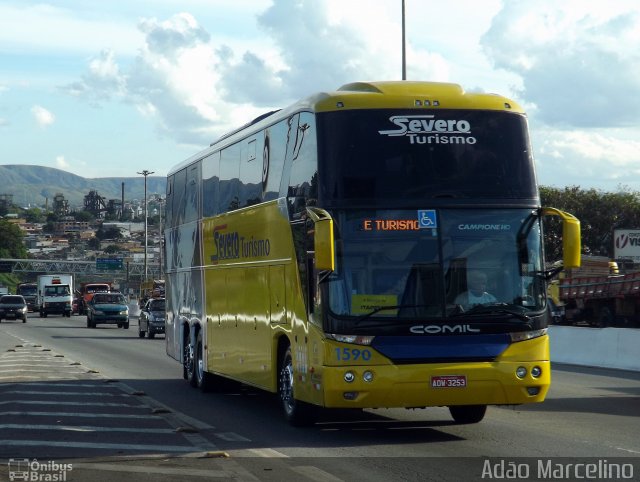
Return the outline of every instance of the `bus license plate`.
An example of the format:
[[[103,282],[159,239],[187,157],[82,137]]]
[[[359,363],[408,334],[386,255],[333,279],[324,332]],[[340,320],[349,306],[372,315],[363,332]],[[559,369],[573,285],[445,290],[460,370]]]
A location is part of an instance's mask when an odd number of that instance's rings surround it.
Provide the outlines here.
[[[435,376],[431,377],[431,388],[463,388],[467,386],[467,381],[466,376],[462,375],[448,375],[444,376]]]

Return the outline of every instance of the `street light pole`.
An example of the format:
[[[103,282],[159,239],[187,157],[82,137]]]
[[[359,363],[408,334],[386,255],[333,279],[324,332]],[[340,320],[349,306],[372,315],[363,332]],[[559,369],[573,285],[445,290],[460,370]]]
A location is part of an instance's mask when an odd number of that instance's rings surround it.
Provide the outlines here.
[[[163,240],[162,217],[162,207],[164,200],[162,197],[159,197],[159,243],[160,247],[159,254],[159,277],[164,280],[163,271]]]
[[[406,50],[405,29],[405,0],[402,0],[402,80],[406,80]]]
[[[144,222],[145,220],[144,229],[144,281],[146,281],[148,276],[148,229],[147,190],[147,176],[153,174],[153,172],[146,170],[141,171],[136,173],[144,176]]]

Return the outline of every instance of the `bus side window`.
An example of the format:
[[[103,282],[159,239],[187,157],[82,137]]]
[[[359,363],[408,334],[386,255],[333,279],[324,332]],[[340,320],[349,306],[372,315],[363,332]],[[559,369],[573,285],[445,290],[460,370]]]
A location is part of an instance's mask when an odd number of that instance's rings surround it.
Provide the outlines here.
[[[219,207],[218,211],[222,213],[229,211],[234,210],[239,208],[239,189],[240,147],[237,143],[226,148],[221,152],[220,167],[219,196]]]
[[[262,138],[259,136],[242,141],[240,171],[240,197],[239,201],[240,207],[250,206],[262,202],[262,175],[263,163],[262,154],[258,160],[257,152],[263,153]]]
[[[186,182],[185,205],[185,222],[191,222],[197,220],[199,215],[200,185],[200,161],[194,165],[188,167]]]
[[[186,195],[186,169],[183,169],[174,175],[172,203],[173,218],[172,221],[173,226],[177,226],[183,224],[185,221]]]
[[[166,228],[173,227],[173,221],[172,212],[173,210],[168,208],[172,205],[173,199],[173,186],[175,175],[173,175],[168,177],[167,181],[166,190],[166,204],[167,208],[165,211],[165,224]]]
[[[297,118],[292,120],[289,133],[288,155],[292,155],[292,162],[289,181],[288,195],[290,202],[293,206],[293,213],[302,212],[307,206],[317,205],[318,190],[317,167],[317,148],[315,122],[312,114],[303,112]]]
[[[217,214],[218,202],[218,188],[220,161],[220,152],[218,151],[203,159],[202,164],[203,192],[203,217],[210,217]]]

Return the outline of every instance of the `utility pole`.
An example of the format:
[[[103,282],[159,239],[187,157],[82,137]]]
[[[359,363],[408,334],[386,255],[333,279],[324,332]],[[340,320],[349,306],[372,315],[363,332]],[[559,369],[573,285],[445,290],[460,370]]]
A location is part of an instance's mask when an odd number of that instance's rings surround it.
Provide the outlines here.
[[[145,220],[144,229],[144,281],[146,281],[148,277],[148,221],[147,198],[147,176],[155,173],[153,172],[146,170],[141,171],[136,173],[144,176],[144,222]]]
[[[163,239],[162,216],[162,206],[165,199],[159,196],[159,242],[160,246],[159,255],[159,268],[160,278],[164,280],[163,269],[163,245],[164,247]]]
[[[405,28],[405,0],[402,0],[402,80],[406,80],[406,49]]]

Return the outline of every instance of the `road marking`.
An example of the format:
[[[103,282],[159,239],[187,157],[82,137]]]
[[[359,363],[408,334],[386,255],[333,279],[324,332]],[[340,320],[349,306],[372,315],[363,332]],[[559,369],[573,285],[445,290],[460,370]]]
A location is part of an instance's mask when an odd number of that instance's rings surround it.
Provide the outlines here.
[[[138,419],[142,418],[151,419],[158,419],[157,415],[134,414],[102,413],[54,412],[41,412],[19,411],[8,411],[4,412],[0,412],[0,415],[5,416],[43,416],[72,417],[77,418],[81,417],[88,418],[134,418]]]
[[[223,432],[219,433],[214,434],[216,437],[226,441],[248,442],[252,441],[251,440],[240,435],[234,432]]]
[[[133,405],[122,403],[98,402],[63,402],[67,406],[81,406],[104,407],[125,407],[139,409],[147,409],[150,407],[143,405]],[[53,401],[27,400],[9,400],[7,401],[0,401],[0,405],[15,404],[42,405],[54,405],[59,406],[61,402],[57,400]]]
[[[65,442],[54,440],[0,440],[0,446],[13,446],[26,447],[41,446],[52,447],[101,449],[136,450],[166,452],[194,452],[198,447],[182,445],[163,445],[141,444],[124,444],[96,443],[77,441],[78,442],[70,441]]]
[[[290,458],[284,454],[273,449],[267,448],[261,449],[248,449],[248,451],[260,457],[271,458]]]
[[[226,470],[196,469],[187,468],[155,467],[151,465],[137,466],[126,465],[126,460],[109,463],[73,463],[74,470],[89,469],[99,471],[120,472],[150,474],[160,474],[177,475],[179,480],[187,479],[189,476],[211,478],[223,478],[227,480],[260,481],[259,479],[235,462],[227,458],[222,459]]]
[[[111,427],[89,426],[52,425],[40,425],[18,424],[0,424],[0,429],[40,430],[54,430],[67,431],[90,432],[121,432],[144,433],[176,433],[175,429],[169,429],[153,428],[147,429],[141,428]]]
[[[332,481],[343,481],[343,479],[338,478],[327,472],[317,467],[313,466],[292,466],[291,469],[296,472],[308,478],[319,482]]]
[[[629,449],[628,449],[621,447],[616,447],[617,450],[619,450],[627,452],[636,454],[640,454],[640,451]]]
[[[12,390],[4,392],[6,394],[20,394],[43,395],[57,395],[80,396],[94,396],[117,397],[126,397],[130,395],[124,393],[100,392],[84,392],[50,391],[41,391],[19,390]]]

